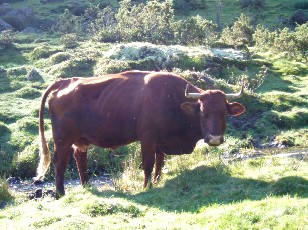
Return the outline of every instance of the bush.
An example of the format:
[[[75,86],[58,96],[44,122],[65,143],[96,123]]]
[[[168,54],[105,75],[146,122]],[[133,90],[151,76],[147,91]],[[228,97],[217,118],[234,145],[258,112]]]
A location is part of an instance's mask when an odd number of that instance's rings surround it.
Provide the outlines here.
[[[233,25],[229,28],[229,27],[223,29],[221,36],[220,41],[228,45],[233,45],[231,46],[238,47],[245,46],[251,44],[253,32],[254,30],[251,24],[251,18],[242,14],[241,14],[237,21],[235,21]]]
[[[215,31],[217,27],[214,23],[205,19],[198,15],[197,16],[193,16],[188,18],[184,20],[178,21],[176,24],[175,35],[174,35],[176,40],[181,44],[188,45],[200,45],[211,44],[216,40],[217,36]]]
[[[0,47],[2,46],[4,48],[8,48],[12,46],[14,41],[14,32],[11,30],[7,30],[0,32]]]
[[[16,95],[19,97],[27,99],[36,98],[40,96],[41,94],[42,93],[38,90],[34,88],[27,86],[25,87],[24,87],[16,91]]]
[[[123,72],[123,71],[130,70],[132,69],[128,62],[119,60],[103,59],[99,61],[98,60],[97,67],[94,73],[97,76],[107,74]]]
[[[90,23],[89,28],[90,33],[94,34],[96,38],[97,39],[103,42],[115,42],[117,38],[116,37],[116,28],[115,30],[116,25],[116,21],[115,14],[114,10],[110,7],[109,6],[105,8],[104,8],[98,12],[90,12],[91,8],[90,7],[88,11],[86,11],[87,16],[85,17],[95,17],[94,21]],[[94,8],[93,11],[95,10]]]
[[[294,27],[298,24],[299,25],[301,25],[307,22],[308,20],[308,15],[304,12],[306,11],[300,10],[296,11],[291,17],[290,20],[290,24],[293,28]]]
[[[29,117],[25,118],[24,118],[17,121],[18,126],[21,131],[29,133],[29,134],[38,135],[38,122],[37,118]]]
[[[306,23],[296,27],[295,30],[296,46],[297,54],[301,54],[299,56],[305,59],[306,62],[308,62],[308,26],[308,22],[306,22]]]
[[[278,35],[277,31],[275,31],[271,32],[269,29],[265,28],[261,25],[258,25],[253,36],[253,40],[255,43],[256,48],[260,50],[267,50],[271,47],[275,40],[275,39]]]
[[[147,5],[141,4],[132,7],[130,0],[123,0],[120,4],[120,8],[115,16],[117,20],[117,32],[120,40],[125,41],[146,41],[151,42],[156,44],[161,43],[170,43],[173,37],[172,25],[174,21],[174,15],[172,7],[171,1],[168,1],[161,3],[157,1],[150,1],[145,4]]]
[[[93,72],[92,70],[95,63],[95,60],[90,57],[82,56],[77,56],[75,57],[70,59],[53,66],[50,68],[49,73],[58,77],[76,77],[93,76]]]
[[[69,53],[65,52],[59,52],[57,53],[56,53],[51,56],[50,57],[49,59],[50,63],[54,65],[54,64],[58,64],[62,62],[70,59],[71,57],[71,55]]]
[[[16,177],[20,177],[21,179],[32,178],[36,173],[36,171],[38,163],[39,154],[39,150],[37,146],[37,143],[34,143],[25,148],[25,150],[18,154],[16,158],[14,159],[12,167],[12,174]]]
[[[76,33],[79,34],[83,32],[83,26],[84,18],[81,16],[76,16],[70,13],[71,12],[67,9],[65,9],[64,14],[60,16],[58,23],[53,27],[53,31],[54,30],[61,33],[66,34]]]
[[[246,8],[248,7],[252,9],[257,9],[264,8],[265,6],[265,0],[240,0],[240,5],[241,7]]]
[[[308,45],[307,41],[308,37],[308,22],[299,26],[296,26],[294,31],[292,31],[288,28],[283,29],[271,32],[267,29],[261,26],[257,26],[256,32],[254,33],[253,38],[256,44],[256,49],[263,51],[267,51],[269,50],[275,53],[283,53],[287,58],[291,58],[300,61],[304,59],[307,63],[308,59]]]
[[[72,48],[76,48],[79,44],[78,42],[79,38],[77,34],[75,33],[71,33],[69,34],[65,34],[65,35],[61,37],[61,42],[64,47],[64,48],[68,49]]]
[[[53,49],[48,45],[45,44],[41,45],[35,48],[30,54],[30,56],[32,60],[38,60],[42,58],[47,58],[53,54],[57,52],[58,51]]]
[[[300,2],[296,2],[294,5],[294,8],[297,9],[308,9],[308,2],[306,1],[298,1]]]
[[[13,198],[13,197],[9,190],[9,186],[5,179],[5,177],[0,177],[0,204],[1,206],[3,202],[7,202],[12,200]]]
[[[0,129],[1,137],[5,135],[6,134],[10,133],[10,129],[8,128],[6,124],[0,121]]]
[[[174,0],[173,3],[173,8],[176,10],[185,11],[190,10],[201,9],[205,9],[206,7],[206,1],[204,0]]]

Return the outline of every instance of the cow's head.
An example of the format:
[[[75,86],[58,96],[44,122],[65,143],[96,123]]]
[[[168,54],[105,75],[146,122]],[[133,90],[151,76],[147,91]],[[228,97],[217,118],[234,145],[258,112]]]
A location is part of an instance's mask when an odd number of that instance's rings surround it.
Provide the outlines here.
[[[181,104],[181,108],[186,114],[195,116],[197,113],[200,117],[200,120],[203,137],[205,142],[212,146],[217,146],[223,143],[224,139],[223,135],[225,131],[226,125],[226,115],[237,116],[245,112],[245,108],[242,104],[235,102],[229,104],[228,100],[241,97],[243,93],[243,86],[239,93],[233,94],[226,94],[219,90],[210,90],[204,91],[200,93],[188,93],[189,84],[187,85],[185,93],[185,97],[192,99],[197,99],[197,102],[186,102]]]

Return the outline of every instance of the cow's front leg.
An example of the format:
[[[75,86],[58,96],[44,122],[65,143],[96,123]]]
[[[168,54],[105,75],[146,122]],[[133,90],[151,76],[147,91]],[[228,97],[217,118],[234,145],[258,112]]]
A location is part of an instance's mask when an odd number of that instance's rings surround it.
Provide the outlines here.
[[[142,162],[144,173],[144,181],[143,188],[151,187],[152,186],[151,177],[155,161],[156,143],[150,138],[145,138],[141,140],[141,146],[142,158]]]
[[[161,178],[162,172],[161,173],[165,157],[165,155],[157,146],[156,153],[155,166],[154,183],[157,183],[160,178]]]

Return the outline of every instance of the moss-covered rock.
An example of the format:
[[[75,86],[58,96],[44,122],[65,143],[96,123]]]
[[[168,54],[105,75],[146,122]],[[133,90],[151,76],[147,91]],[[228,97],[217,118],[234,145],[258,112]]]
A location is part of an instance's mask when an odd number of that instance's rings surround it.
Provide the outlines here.
[[[52,65],[58,64],[64,61],[66,61],[70,59],[71,57],[71,55],[69,53],[65,52],[59,52],[57,53],[56,53],[50,56],[49,60]]]
[[[30,58],[33,60],[37,60],[47,58],[53,54],[59,52],[59,50],[53,48],[46,44],[42,44],[35,48],[30,54]]]
[[[55,65],[51,66],[48,72],[48,73],[57,77],[72,77],[77,76],[75,77],[82,76],[80,77],[87,76],[93,76],[93,67],[96,61],[92,59],[90,59],[86,57],[75,57]]]
[[[19,97],[27,99],[27,98],[31,99],[32,98],[36,98],[40,96],[42,92],[37,89],[33,88],[29,86],[26,86],[16,91],[16,95]]]

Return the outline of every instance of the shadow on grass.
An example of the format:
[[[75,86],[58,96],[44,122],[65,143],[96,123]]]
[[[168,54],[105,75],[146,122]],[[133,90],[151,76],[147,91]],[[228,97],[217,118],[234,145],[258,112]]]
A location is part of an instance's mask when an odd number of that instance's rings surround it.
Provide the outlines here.
[[[245,200],[261,200],[270,195],[279,196],[287,195],[308,198],[308,181],[304,178],[295,176],[285,177],[273,182],[266,182],[261,180],[237,178],[230,176],[223,166],[212,167],[201,166],[192,170],[185,170],[178,176],[165,182],[165,186],[158,188],[153,188],[133,195],[122,192],[107,191],[99,192],[93,190],[94,194],[100,197],[116,197],[128,199],[139,204],[158,208],[162,210],[174,212],[198,212],[202,207],[217,204],[228,204]]]

